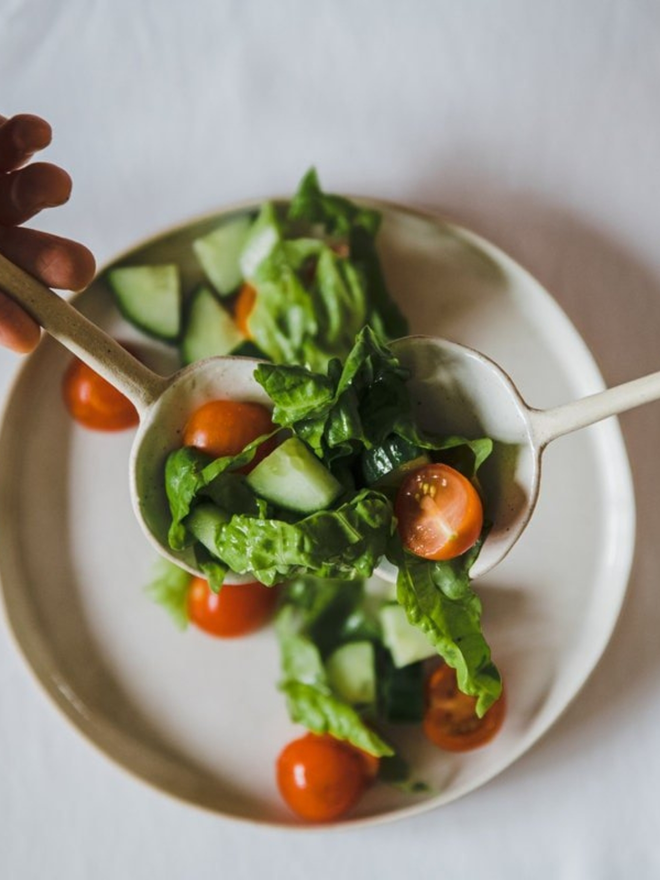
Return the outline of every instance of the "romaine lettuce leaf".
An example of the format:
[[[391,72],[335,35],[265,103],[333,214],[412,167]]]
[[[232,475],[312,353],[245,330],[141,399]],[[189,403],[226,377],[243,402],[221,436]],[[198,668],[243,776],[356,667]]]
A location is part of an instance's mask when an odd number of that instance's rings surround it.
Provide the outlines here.
[[[246,279],[258,292],[248,323],[253,341],[276,363],[300,364],[321,372],[333,357],[346,358],[357,333],[369,323],[385,338],[403,335],[407,330],[406,323],[386,288],[373,242],[380,222],[380,215],[373,210],[360,208],[346,199],[322,194],[314,172],[309,172],[291,204],[288,216],[283,222],[272,202],[265,204],[253,226],[241,257],[241,265]],[[341,236],[345,243],[340,249],[334,239],[309,237],[321,224],[330,236]],[[304,227],[302,236],[297,235],[300,225]]]
[[[216,533],[215,554],[233,571],[239,573],[252,572],[256,579],[268,585],[303,574],[313,574],[320,577],[351,579],[370,576],[384,553],[393,527],[391,505],[384,496],[371,490],[363,490],[334,510],[321,511],[294,522],[289,522],[279,519],[258,519],[252,516],[235,515]]]
[[[364,278],[369,295],[370,311],[367,322],[384,338],[395,339],[408,333],[407,321],[389,293],[376,248],[376,238],[382,219],[378,211],[360,206],[343,197],[324,193],[320,187],[316,171],[312,168],[303,179],[289,207],[289,219],[301,223],[321,225],[330,236],[339,237],[347,241],[351,262]]]
[[[171,452],[167,459],[165,469],[165,487],[172,517],[168,538],[170,546],[175,550],[181,550],[190,545],[192,538],[183,522],[201,496],[211,499],[230,516],[236,513],[251,513],[256,516],[264,517],[268,506],[261,499],[257,499],[244,483],[241,476],[233,472],[251,462],[259,446],[274,433],[262,436],[250,443],[239,455],[215,458],[193,447],[182,447]]]
[[[339,360],[331,360],[326,374],[315,373],[295,365],[259,364],[254,376],[274,402],[273,419],[275,423],[293,430],[328,465],[383,443],[389,435],[396,434],[423,448],[448,454],[441,457],[472,478],[492,450],[492,441],[487,438],[471,440],[460,437],[436,437],[417,428],[406,383],[408,373],[370,327],[364,327],[358,336],[343,366]]]
[[[459,690],[476,698],[476,712],[480,718],[501,695],[502,684],[500,674],[491,659],[491,652],[481,630],[481,602],[470,586],[469,571],[480,549],[480,544],[459,558],[444,562],[432,562],[411,555],[399,547],[389,553],[390,558],[399,568],[397,583],[397,600],[405,610],[410,623],[423,631],[448,665],[456,670]]]
[[[154,567],[152,581],[146,586],[146,593],[153,601],[160,605],[168,612],[178,628],[183,630],[188,626],[189,620],[187,601],[190,583],[192,576],[187,572],[164,558],[159,558]]]
[[[300,603],[302,596],[299,588],[297,602],[294,587],[293,598],[289,602],[285,599],[276,619],[276,629],[280,645],[283,677],[280,687],[285,694],[291,720],[318,734],[328,733],[374,755],[393,755],[393,750],[378,734],[365,724],[359,713],[333,693],[328,681],[321,653],[309,631],[332,609],[334,602],[342,596],[332,583],[326,587],[326,582],[315,582],[308,579],[303,583],[310,595]],[[361,592],[355,586],[343,584],[344,591],[352,589],[355,597]]]

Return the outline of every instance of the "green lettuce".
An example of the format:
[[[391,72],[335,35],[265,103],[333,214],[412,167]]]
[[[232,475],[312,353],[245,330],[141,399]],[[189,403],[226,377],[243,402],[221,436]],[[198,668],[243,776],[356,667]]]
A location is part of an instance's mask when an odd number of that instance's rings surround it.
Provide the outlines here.
[[[406,383],[409,375],[395,356],[370,327],[365,327],[358,335],[351,351],[343,364],[338,360],[330,361],[326,375],[293,365],[259,364],[254,376],[274,402],[273,422],[290,429],[310,446],[328,466],[343,458],[352,458],[363,450],[382,444],[390,434],[395,434],[425,449],[443,453],[442,458],[472,478],[492,450],[492,441],[487,438],[471,440],[460,437],[438,437],[418,429]]]
[[[172,518],[167,541],[174,550],[181,550],[193,543],[193,538],[183,522],[199,500],[210,499],[222,510],[230,516],[236,513],[250,514],[264,518],[268,509],[266,502],[256,497],[245,484],[243,476],[234,472],[251,462],[258,448],[272,434],[260,437],[251,443],[238,455],[215,458],[193,447],[182,447],[169,454],[165,468],[165,487]]]
[[[320,634],[328,653],[345,638],[347,623],[352,613],[359,612],[363,593],[362,584],[347,584],[343,582],[304,578],[293,582],[288,588],[276,620],[276,627],[280,648],[283,678],[279,686],[285,694],[291,720],[318,734],[328,733],[376,756],[393,755],[393,749],[365,722],[357,711],[334,693],[329,683],[324,665],[324,656],[317,638]]]
[[[491,659],[491,652],[481,630],[481,602],[470,586],[469,571],[477,556],[481,545],[479,544],[457,559],[440,562],[433,562],[416,557],[397,547],[388,556],[399,568],[397,583],[397,600],[404,609],[410,623],[422,630],[448,665],[456,670],[458,687],[464,693],[476,698],[476,712],[480,718],[501,695],[502,685],[500,674]]]
[[[393,528],[392,506],[384,496],[371,490],[363,490],[334,510],[320,511],[293,522],[272,518],[261,519],[246,515],[233,515],[226,524],[219,522],[213,540],[213,553],[233,571],[239,573],[253,573],[256,579],[269,586],[306,572],[321,577],[351,579],[370,576],[384,553]]]
[[[304,178],[286,217],[282,220],[272,202],[264,205],[247,239],[241,258],[241,265],[246,278],[257,291],[255,305],[249,319],[250,331],[255,344],[277,363],[299,364],[315,370],[324,370],[332,357],[344,358],[349,353],[356,335],[365,324],[370,324],[386,339],[407,333],[406,322],[389,295],[379,264],[374,242],[380,219],[376,211],[361,208],[342,198],[321,193],[314,171]],[[320,227],[322,232],[321,238],[311,237]]]
[[[188,606],[188,595],[190,583],[192,576],[187,572],[164,558],[159,558],[154,567],[152,579],[146,588],[147,595],[156,603],[160,605],[168,612],[178,628],[184,630],[189,624]]]

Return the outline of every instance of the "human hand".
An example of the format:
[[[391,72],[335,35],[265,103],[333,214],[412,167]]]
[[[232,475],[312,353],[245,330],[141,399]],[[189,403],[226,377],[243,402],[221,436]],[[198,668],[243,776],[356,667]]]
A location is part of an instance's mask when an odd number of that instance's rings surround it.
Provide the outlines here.
[[[42,162],[28,164],[34,153],[45,148],[51,141],[51,127],[45,120],[33,115],[21,114],[8,119],[0,115],[0,253],[50,287],[71,290],[81,290],[94,278],[95,261],[91,252],[81,244],[55,235],[21,227],[23,223],[45,208],[61,205],[69,199],[72,185],[71,178],[64,170],[53,164]],[[39,340],[40,330],[37,324],[11,299],[0,291],[0,344],[22,353],[32,350]]]

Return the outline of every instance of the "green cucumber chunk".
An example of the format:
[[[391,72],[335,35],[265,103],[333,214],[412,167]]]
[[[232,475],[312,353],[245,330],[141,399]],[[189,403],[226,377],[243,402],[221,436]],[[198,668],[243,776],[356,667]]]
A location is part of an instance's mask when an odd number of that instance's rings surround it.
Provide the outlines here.
[[[252,224],[239,258],[240,270],[243,276],[247,281],[253,279],[260,265],[270,254],[282,237],[276,209],[272,203],[266,202],[262,207],[259,215]]]
[[[302,441],[293,436],[284,442],[258,464],[247,477],[247,483],[254,492],[279,507],[301,513],[308,514],[329,508],[342,492],[343,488],[339,482]]]
[[[419,661],[400,668],[396,667],[387,652],[383,652],[379,665],[379,677],[378,704],[379,714],[387,723],[418,723],[423,720],[424,712],[424,679],[423,664]]]
[[[217,542],[216,538],[220,530],[229,520],[230,516],[211,503],[203,503],[196,506],[186,518],[184,524],[186,528],[209,552],[213,556],[217,558]]]
[[[107,273],[107,280],[119,309],[128,321],[147,334],[164,341],[174,342],[179,336],[181,323],[181,286],[178,266],[172,264],[145,266],[130,266],[113,269]]]
[[[397,668],[431,657],[436,656],[437,652],[422,631],[411,625],[408,620],[404,608],[396,604],[387,604],[380,608],[378,613],[383,635],[383,642],[390,652],[394,663]]]
[[[374,703],[376,699],[376,680],[374,647],[371,641],[349,642],[335,650],[326,661],[326,670],[330,685],[338,697],[353,705],[369,705]]]
[[[244,342],[244,337],[229,314],[218,301],[213,292],[207,286],[201,285],[192,295],[188,308],[185,327],[180,347],[184,364],[190,364],[201,359],[218,355],[226,355]]]
[[[393,433],[380,445],[364,451],[361,458],[362,471],[367,485],[376,485],[384,487],[397,487],[408,472],[430,462],[429,456],[418,446]]]
[[[240,263],[240,256],[252,224],[249,216],[243,216],[226,223],[209,233],[193,241],[192,247],[207,277],[220,295],[227,296],[234,292],[243,279]]]

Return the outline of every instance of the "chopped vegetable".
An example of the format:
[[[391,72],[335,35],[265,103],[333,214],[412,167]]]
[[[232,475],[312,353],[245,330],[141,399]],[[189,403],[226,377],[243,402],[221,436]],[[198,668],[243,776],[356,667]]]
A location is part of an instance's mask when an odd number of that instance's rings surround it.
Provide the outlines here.
[[[219,302],[208,286],[201,286],[193,293],[188,306],[186,321],[181,343],[181,354],[184,365],[209,357],[229,354],[244,342],[244,337],[232,318]]]
[[[431,674],[427,685],[426,708],[423,721],[423,728],[426,735],[435,745],[446,751],[461,752],[480,747],[491,741],[501,729],[506,711],[505,699],[503,695],[482,715],[477,714],[475,699],[464,694],[458,689],[455,671],[446,664],[442,664]]]
[[[120,431],[136,426],[139,421],[139,415],[132,402],[107,381],[78,358],[73,358],[69,363],[62,381],[62,394],[65,405],[72,418],[85,428],[102,431]]]
[[[181,286],[178,266],[172,264],[144,266],[127,266],[110,270],[107,275],[107,280],[120,310],[127,320],[147,334],[163,341],[172,342],[179,337],[181,326]]]
[[[194,241],[192,247],[206,275],[220,295],[226,296],[232,293],[242,282],[242,273],[240,265],[240,256],[250,231],[251,219],[247,216],[240,216],[235,219],[224,223],[216,229]]]
[[[308,734],[289,743],[280,754],[277,761],[277,784],[283,798],[290,808],[303,819],[318,822],[332,821],[344,815],[354,807],[373,778],[373,765],[360,754],[359,750],[330,736]]]

